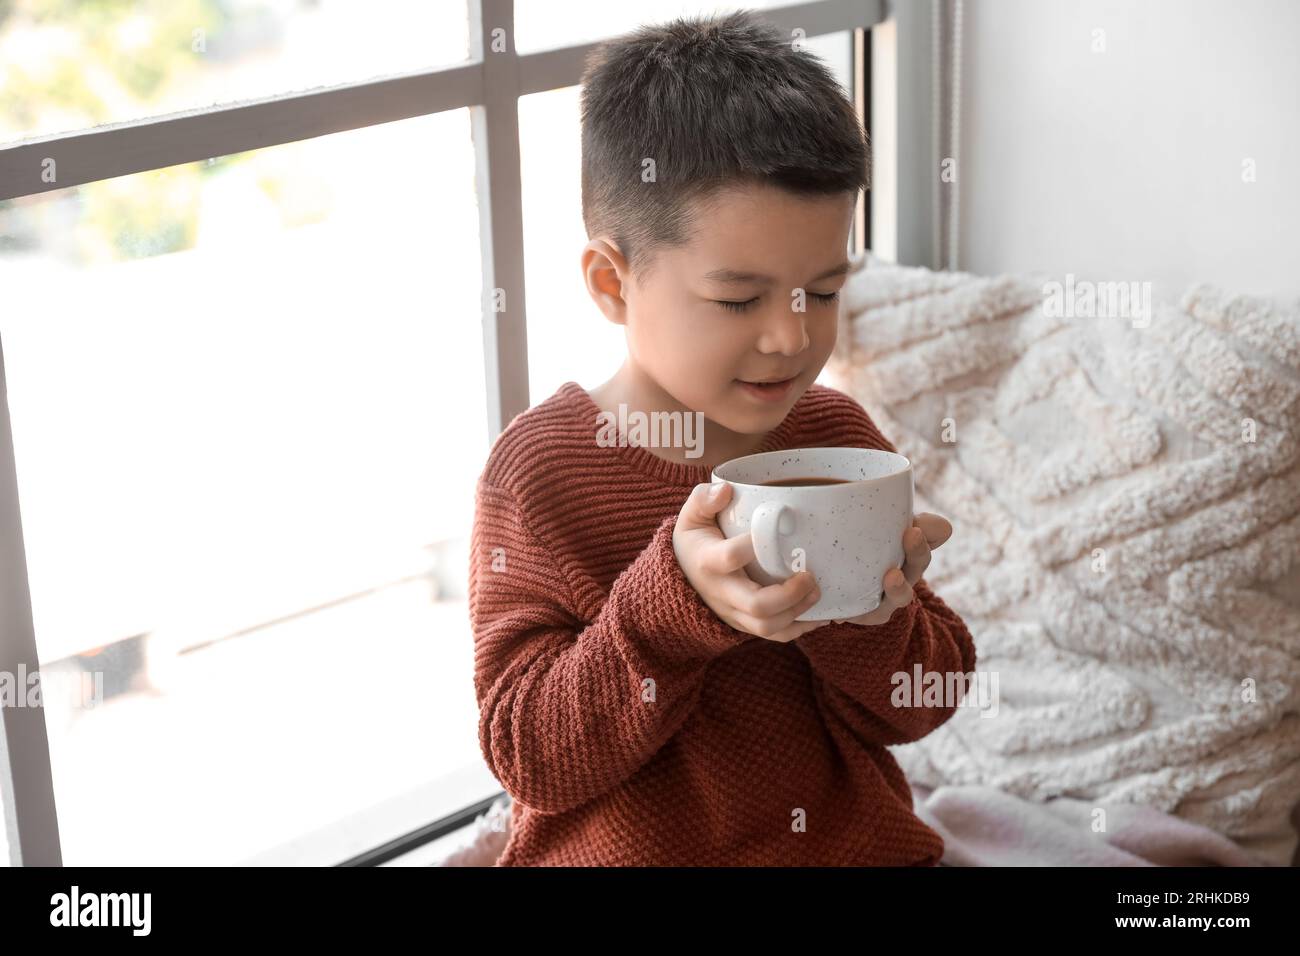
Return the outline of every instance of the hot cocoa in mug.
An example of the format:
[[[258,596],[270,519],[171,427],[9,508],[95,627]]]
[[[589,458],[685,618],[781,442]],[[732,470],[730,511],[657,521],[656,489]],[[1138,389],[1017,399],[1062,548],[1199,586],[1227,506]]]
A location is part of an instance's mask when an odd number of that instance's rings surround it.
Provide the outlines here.
[[[732,484],[732,499],[718,516],[719,527],[727,538],[746,533],[752,535],[756,559],[744,568],[753,581],[766,585],[780,583],[803,569],[812,573],[821,590],[821,599],[795,620],[814,621],[853,618],[880,606],[885,572],[904,563],[903,534],[913,521],[913,472],[908,458],[883,450],[835,447],[768,452],[730,460],[714,468],[712,479]]]

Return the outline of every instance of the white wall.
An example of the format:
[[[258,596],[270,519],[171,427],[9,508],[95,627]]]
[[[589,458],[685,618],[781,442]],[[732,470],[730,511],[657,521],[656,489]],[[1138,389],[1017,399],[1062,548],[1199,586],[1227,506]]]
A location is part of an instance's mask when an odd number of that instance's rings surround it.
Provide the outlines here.
[[[1154,296],[1177,295],[1193,281],[1210,281],[1240,293],[1300,297],[1300,87],[1300,4],[1292,0],[1049,0],[966,0],[962,106],[960,269],[977,273],[1037,271],[1097,280],[1151,281]],[[1255,159],[1257,182],[1243,183],[1242,162]],[[1105,30],[1105,52],[1092,53],[1093,29]]]

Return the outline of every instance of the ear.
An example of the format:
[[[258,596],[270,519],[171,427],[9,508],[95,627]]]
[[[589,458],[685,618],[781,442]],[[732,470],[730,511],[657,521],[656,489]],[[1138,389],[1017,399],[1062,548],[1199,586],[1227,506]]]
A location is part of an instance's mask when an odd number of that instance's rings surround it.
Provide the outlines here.
[[[590,295],[607,320],[616,325],[625,325],[627,320],[627,305],[624,293],[630,276],[625,259],[615,246],[603,239],[591,240],[584,248],[581,257],[583,276]]]

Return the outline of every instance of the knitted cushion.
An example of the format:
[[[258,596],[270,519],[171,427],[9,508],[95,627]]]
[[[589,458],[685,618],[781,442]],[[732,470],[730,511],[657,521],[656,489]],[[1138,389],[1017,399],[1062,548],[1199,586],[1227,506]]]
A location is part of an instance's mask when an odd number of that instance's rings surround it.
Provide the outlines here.
[[[967,706],[926,739],[892,749],[909,778],[928,787],[978,782],[1039,802],[1060,795],[1148,805],[1213,828],[1269,862],[1288,865],[1298,838],[1288,819],[1300,790],[1300,303],[1284,305],[1196,286],[1177,305],[1155,304],[1147,317],[1091,318],[1083,301],[1065,318],[1046,305],[1044,275],[984,277],[897,266],[868,255],[859,259],[845,287],[841,335],[828,370],[832,384],[857,398],[914,468],[917,511],[935,511],[953,521],[954,537],[936,552],[925,579],[968,623],[979,649],[979,670],[998,675],[998,713]]]

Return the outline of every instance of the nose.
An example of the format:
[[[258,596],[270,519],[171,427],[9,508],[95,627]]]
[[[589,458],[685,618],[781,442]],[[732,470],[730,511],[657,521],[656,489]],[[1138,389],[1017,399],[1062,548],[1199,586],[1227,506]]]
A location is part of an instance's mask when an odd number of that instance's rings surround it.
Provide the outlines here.
[[[757,349],[765,354],[778,353],[787,356],[796,356],[811,344],[806,327],[807,313],[794,310],[791,303],[779,301],[764,318],[764,323]]]

